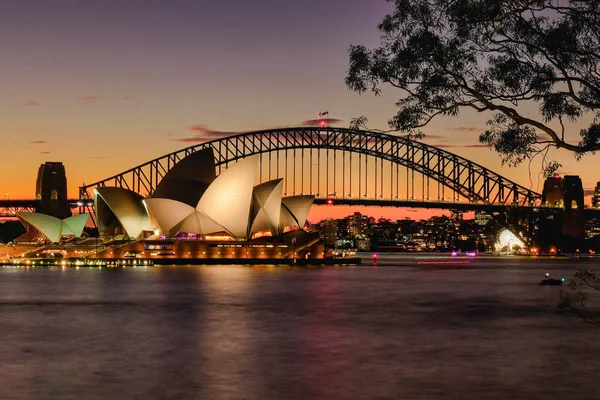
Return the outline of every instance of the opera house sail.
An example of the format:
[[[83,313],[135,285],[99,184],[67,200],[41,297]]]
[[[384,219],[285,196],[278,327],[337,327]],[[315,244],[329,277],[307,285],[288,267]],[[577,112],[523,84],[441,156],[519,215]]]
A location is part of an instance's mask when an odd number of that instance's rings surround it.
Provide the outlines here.
[[[82,235],[86,223],[88,219],[88,214],[80,214],[63,219],[60,219],[49,215],[38,213],[29,213],[21,212],[16,214],[17,217],[26,228],[27,232],[24,236],[33,238],[37,237],[41,237],[43,241],[48,241],[54,243],[60,242],[61,238],[70,236],[78,238]],[[17,241],[25,239],[23,238],[18,238]]]
[[[169,199],[186,204],[192,207],[196,207],[200,198],[216,177],[216,171],[212,147],[192,153],[174,165],[162,179],[153,194],[153,197]]]
[[[259,160],[257,156],[241,159],[234,165],[222,172],[206,190],[196,207],[199,212],[217,223],[234,238],[243,239],[247,238],[250,209],[254,184]],[[208,234],[213,232],[204,232]]]
[[[280,232],[283,232],[284,228],[289,227],[295,227],[299,229],[303,229],[314,200],[315,196],[311,195],[301,195],[297,196],[290,196],[282,199],[281,209]]]
[[[258,164],[258,157],[250,157],[241,160],[224,171],[204,190],[195,208],[183,202],[175,200],[173,195],[167,191],[160,192],[165,198],[155,197],[143,200],[159,230],[166,237],[174,237],[181,233],[193,233],[199,235],[207,235],[222,232],[238,240],[249,240],[256,232],[268,232],[272,237],[282,234],[286,228],[292,227],[303,228],[315,196],[295,196],[282,198],[283,180],[277,179],[254,186]]]
[[[144,232],[152,232],[153,230],[147,211],[143,203],[143,197],[135,192],[125,189],[117,187],[99,187],[94,190],[94,201],[98,230],[101,236],[113,236],[119,238],[139,239]]]
[[[248,235],[249,239],[253,233],[261,231],[269,231],[272,236],[277,236],[280,232],[280,220],[283,186],[283,178],[266,182],[258,185],[253,188],[249,229]]]

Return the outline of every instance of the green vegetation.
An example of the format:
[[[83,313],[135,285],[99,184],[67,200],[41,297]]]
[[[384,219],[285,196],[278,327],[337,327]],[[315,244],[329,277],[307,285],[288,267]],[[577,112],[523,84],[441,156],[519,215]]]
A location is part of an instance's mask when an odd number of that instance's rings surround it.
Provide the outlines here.
[[[569,290],[565,290],[561,291],[559,302],[559,310],[562,312],[573,311],[587,321],[600,326],[600,315],[591,311],[587,306],[588,301],[590,297],[589,290],[600,292],[600,277],[595,270],[579,270],[569,284]]]
[[[398,113],[388,121],[392,130],[418,137],[423,135],[420,129],[439,116],[457,116],[465,108],[489,114],[487,130],[479,135],[480,142],[492,146],[507,164],[513,166],[547,151],[551,147],[566,149],[578,157],[600,150],[600,2],[596,0],[454,0],[387,0],[394,4],[393,11],[378,25],[382,35],[380,46],[371,50],[359,45],[350,47],[350,68],[345,81],[349,88],[360,93],[371,90],[377,95],[386,87],[398,88],[404,96],[397,101]],[[544,161],[544,168],[549,175],[560,167],[559,163]],[[586,123],[587,128],[579,130],[579,140],[569,127],[576,123]],[[363,116],[352,121],[355,127],[367,122]]]

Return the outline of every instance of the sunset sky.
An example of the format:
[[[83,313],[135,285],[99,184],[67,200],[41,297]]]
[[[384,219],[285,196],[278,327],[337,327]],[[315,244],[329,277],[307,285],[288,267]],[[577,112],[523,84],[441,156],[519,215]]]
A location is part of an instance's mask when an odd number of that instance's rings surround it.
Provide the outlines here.
[[[387,129],[387,121],[395,112],[394,102],[403,94],[386,87],[381,97],[350,92],[344,83],[348,65],[348,49],[351,44],[377,45],[379,36],[376,26],[391,6],[384,0],[69,0],[7,0],[0,9],[0,111],[1,158],[0,191],[12,198],[33,198],[38,165],[46,161],[61,161],[66,165],[70,197],[77,197],[77,186],[107,177],[164,154],[227,132],[237,132],[298,125],[327,109],[345,127],[354,116],[366,115],[370,128]],[[438,145],[481,164],[525,186],[530,186],[526,167],[512,169],[502,166],[496,154],[478,146],[477,135],[485,129],[486,116],[467,111],[458,118],[436,120],[426,128],[426,143]],[[563,164],[563,173],[581,175],[585,188],[592,189],[600,178],[597,156],[588,156],[578,163],[569,152],[553,152],[553,156]],[[369,213],[375,216],[398,217],[413,216],[414,211],[373,209]],[[326,215],[344,216],[355,209],[340,208]],[[568,136],[576,142],[581,124],[573,127]],[[314,220],[325,215],[322,207],[310,216]],[[533,190],[542,190],[535,179]],[[536,178],[539,164],[532,165]]]

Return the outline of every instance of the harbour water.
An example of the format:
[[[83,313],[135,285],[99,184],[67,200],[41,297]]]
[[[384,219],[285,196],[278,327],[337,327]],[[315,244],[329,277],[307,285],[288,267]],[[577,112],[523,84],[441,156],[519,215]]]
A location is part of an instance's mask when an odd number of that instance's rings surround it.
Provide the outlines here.
[[[188,266],[111,269],[101,268],[32,268],[7,266],[0,268],[0,400],[73,399],[363,399],[591,399],[600,397],[600,328],[584,322],[577,317],[557,314],[556,306],[561,287],[545,287],[537,284],[546,272],[569,279],[578,267],[600,268],[600,260],[575,259],[477,258],[402,255],[379,257],[375,267],[368,256],[361,267],[328,267],[308,269],[266,266]]]

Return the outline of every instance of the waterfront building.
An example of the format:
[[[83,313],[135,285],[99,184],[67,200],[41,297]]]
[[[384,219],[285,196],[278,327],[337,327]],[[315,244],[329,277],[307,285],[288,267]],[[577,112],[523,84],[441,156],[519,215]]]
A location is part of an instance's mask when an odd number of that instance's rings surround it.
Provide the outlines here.
[[[476,224],[481,225],[481,226],[486,225],[492,220],[492,216],[484,212],[476,212],[474,218]]]
[[[200,258],[323,258],[323,244],[318,233],[303,230],[315,196],[298,196],[282,197],[283,187],[282,178],[255,185],[259,157],[243,158],[216,176],[216,167],[212,149],[193,153],[170,169],[159,183],[153,196],[145,199],[137,193],[120,187],[99,187],[94,190],[95,219],[100,236],[99,245],[94,248],[94,258],[160,258],[177,259]],[[80,237],[88,214],[64,220],[41,214],[25,213],[19,217],[28,230],[33,230],[47,242],[59,242],[63,235]],[[65,249],[66,256],[74,249]]]
[[[319,229],[321,236],[323,239],[326,246],[331,247],[335,247],[337,241],[338,225],[338,221],[331,218],[328,218],[322,221],[321,221]]]
[[[368,222],[368,216],[363,215],[359,212],[355,212],[352,216],[349,217],[348,222],[348,234],[352,236],[362,236],[368,234],[369,229]]]
[[[362,236],[356,237],[355,241],[356,247],[358,251],[370,251],[371,249],[371,238],[368,236],[364,235]]]
[[[600,208],[600,182],[597,182],[597,184],[594,190],[594,193],[592,199],[592,207],[595,208]]]

